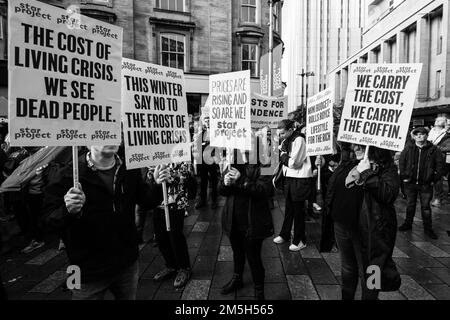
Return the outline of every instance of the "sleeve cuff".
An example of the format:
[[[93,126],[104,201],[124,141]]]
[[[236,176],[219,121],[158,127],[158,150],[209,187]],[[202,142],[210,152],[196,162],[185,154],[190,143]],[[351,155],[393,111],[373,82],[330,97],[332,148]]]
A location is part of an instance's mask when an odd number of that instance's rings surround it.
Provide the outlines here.
[[[357,185],[363,185],[369,177],[375,174],[375,172],[373,170],[369,169],[364,171],[360,174],[360,175],[359,179],[355,182]]]

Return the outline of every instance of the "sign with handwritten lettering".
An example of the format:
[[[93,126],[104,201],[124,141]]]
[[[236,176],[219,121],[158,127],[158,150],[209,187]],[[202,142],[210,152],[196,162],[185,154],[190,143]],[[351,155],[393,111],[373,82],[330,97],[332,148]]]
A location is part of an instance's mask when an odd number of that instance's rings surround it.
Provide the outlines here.
[[[156,65],[124,58],[122,68],[122,91],[123,111],[122,115],[127,169],[132,169],[146,167],[154,165],[191,161],[191,149],[185,87],[185,79],[183,70]]]
[[[348,87],[337,140],[356,144],[373,146],[394,151],[402,151],[406,141],[411,116],[415,101],[422,68],[422,64],[352,64],[349,73]]]
[[[78,14],[76,6],[71,6],[66,10],[33,0],[9,0],[9,35],[8,39],[9,51],[9,130],[12,146],[66,146],[89,145],[119,145],[121,140],[120,127],[121,90],[122,28]]]
[[[333,88],[329,88],[308,99],[306,123],[306,149],[307,156],[313,156],[324,155],[333,153],[333,116],[334,94]]]
[[[273,97],[263,96],[252,92],[251,101],[251,124],[254,129],[266,127],[276,129],[278,125],[283,119],[287,118],[288,109],[287,100],[287,96],[281,97]]]

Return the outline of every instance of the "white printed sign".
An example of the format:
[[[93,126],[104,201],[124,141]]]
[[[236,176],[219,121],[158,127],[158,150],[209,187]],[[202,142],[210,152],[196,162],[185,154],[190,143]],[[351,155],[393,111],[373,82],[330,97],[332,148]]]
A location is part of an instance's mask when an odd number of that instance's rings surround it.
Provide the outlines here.
[[[251,124],[252,128],[263,128],[261,127],[277,128],[279,122],[287,118],[288,109],[287,106],[287,96],[281,98],[264,96],[252,92],[251,107]]]
[[[119,145],[121,140],[120,130],[122,35],[122,28],[78,14],[73,10],[65,10],[33,0],[10,0],[9,5],[9,66],[9,130],[12,146],[66,146],[89,145]]]
[[[251,111],[250,70],[213,75],[209,79],[209,89],[211,101],[210,108],[210,136],[211,146],[215,147],[234,148],[244,150],[251,150]]]
[[[180,70],[128,59],[123,59],[122,74],[122,90],[123,112],[122,116],[125,145],[126,163],[127,169],[141,168],[161,164],[175,163],[191,161],[191,149],[186,97],[184,72]]]
[[[356,144],[367,145],[395,151],[402,151],[408,135],[408,130],[422,68],[422,64],[353,64],[350,69],[347,93],[338,136],[338,140]]]
[[[334,94],[334,89],[329,88],[308,99],[307,109],[306,126],[307,150],[307,156],[313,156],[324,155],[333,153],[333,116]]]

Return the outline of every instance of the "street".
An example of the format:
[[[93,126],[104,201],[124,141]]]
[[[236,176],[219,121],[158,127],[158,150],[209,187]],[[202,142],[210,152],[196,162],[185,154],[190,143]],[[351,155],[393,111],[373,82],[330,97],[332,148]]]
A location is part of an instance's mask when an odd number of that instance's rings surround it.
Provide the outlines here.
[[[225,296],[220,295],[220,289],[231,277],[233,273],[232,252],[228,238],[222,234],[220,219],[224,199],[215,211],[207,207],[200,210],[193,210],[185,220],[185,229],[193,271],[191,280],[184,289],[177,290],[173,288],[173,279],[158,284],[151,279],[163,267],[164,263],[157,247],[150,243],[140,246],[140,278],[137,299],[145,300],[253,300],[253,287],[249,270],[247,265],[244,277],[244,287],[236,293]],[[320,220],[310,219],[307,224],[308,247],[300,252],[293,253],[288,250],[289,244],[275,245],[270,238],[265,241],[263,247],[263,260],[266,271],[266,298],[272,300],[333,300],[340,299],[340,262],[338,253],[318,253],[321,229]],[[450,236],[446,230],[450,230],[450,204],[447,197],[445,205],[438,209],[433,207],[433,226],[439,237],[438,241],[424,237],[419,206],[417,208],[416,216],[412,232],[398,233],[393,257],[402,276],[402,286],[398,292],[382,293],[379,299],[386,300],[450,300]],[[2,255],[0,262],[0,271],[10,299],[49,300],[71,299],[71,292],[64,287],[66,279],[67,258],[64,251],[59,251],[57,238],[49,242],[43,247],[30,254],[21,254],[20,249],[26,244],[17,237],[6,243],[6,254]],[[284,198],[277,194],[272,212],[276,233],[280,230],[283,218]],[[403,221],[406,201],[399,197],[396,203],[399,226]],[[151,239],[151,231],[147,227],[144,239]],[[112,295],[108,294],[107,299],[112,299]]]

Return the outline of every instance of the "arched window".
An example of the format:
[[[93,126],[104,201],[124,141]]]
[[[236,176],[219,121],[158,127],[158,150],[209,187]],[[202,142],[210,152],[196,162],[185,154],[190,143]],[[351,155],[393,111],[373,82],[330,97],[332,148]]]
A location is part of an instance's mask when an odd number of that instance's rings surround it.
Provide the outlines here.
[[[180,34],[170,33],[163,33],[160,35],[161,55],[161,65],[184,70],[185,68],[185,36]]]

